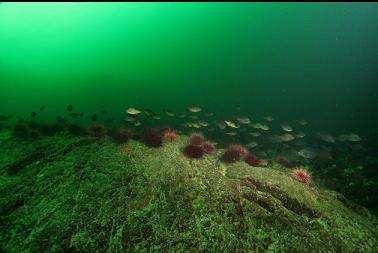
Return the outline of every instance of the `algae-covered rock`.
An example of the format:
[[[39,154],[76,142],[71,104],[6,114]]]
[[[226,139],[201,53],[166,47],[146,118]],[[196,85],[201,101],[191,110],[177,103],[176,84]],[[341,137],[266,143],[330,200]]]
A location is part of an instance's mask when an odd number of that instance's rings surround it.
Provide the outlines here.
[[[25,142],[9,135],[0,136],[0,251],[9,252],[378,252],[378,233],[375,218],[363,208],[349,202],[339,194],[314,187],[295,181],[287,170],[281,167],[255,168],[241,161],[229,164],[221,162],[221,151],[216,155],[208,155],[201,159],[190,159],[183,155],[183,150],[188,141],[186,137],[181,137],[175,142],[164,142],[161,148],[150,148],[139,142],[131,141],[127,143],[128,149],[107,139],[72,137],[63,133],[50,137],[43,137],[32,142]]]

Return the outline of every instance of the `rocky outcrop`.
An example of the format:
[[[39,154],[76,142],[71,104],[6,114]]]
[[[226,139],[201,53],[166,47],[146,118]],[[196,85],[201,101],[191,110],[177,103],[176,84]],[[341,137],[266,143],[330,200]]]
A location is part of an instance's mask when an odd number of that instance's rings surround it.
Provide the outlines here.
[[[9,252],[378,252],[378,236],[376,220],[367,210],[352,203],[339,194],[301,183],[293,179],[287,169],[278,165],[262,168],[252,167],[243,162],[224,163],[219,159],[223,151],[219,149],[217,155],[208,155],[201,159],[190,159],[182,154],[188,138],[181,136],[177,142],[164,142],[161,148],[150,148],[139,142],[131,141],[127,143],[129,153],[122,152],[123,145],[116,144],[106,138],[80,138],[62,134],[44,138],[31,142],[23,141],[3,133],[0,137],[0,236],[0,251]]]

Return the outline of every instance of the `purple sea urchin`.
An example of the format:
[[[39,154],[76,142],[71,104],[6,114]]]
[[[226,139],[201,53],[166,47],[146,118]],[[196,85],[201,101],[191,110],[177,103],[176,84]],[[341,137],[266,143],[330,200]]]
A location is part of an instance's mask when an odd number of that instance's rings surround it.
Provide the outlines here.
[[[145,144],[146,145],[150,147],[158,147],[162,146],[162,137],[161,133],[157,129],[149,128],[145,128],[143,131],[142,135],[142,139]]]
[[[189,157],[190,158],[194,158],[198,159],[203,157],[204,153],[203,149],[199,146],[191,144],[189,144],[184,148],[184,152],[185,156]]]
[[[203,135],[198,133],[194,133],[190,135],[189,140],[190,138],[190,143],[193,145],[201,146],[204,143],[205,139]]]
[[[209,142],[204,142],[201,146],[201,147],[206,154],[210,154],[210,155],[215,153],[215,149],[214,145]]]
[[[237,144],[233,145],[231,145],[225,152],[223,156],[224,160],[227,162],[234,162],[241,159],[247,155],[249,153],[247,149],[241,145]]]

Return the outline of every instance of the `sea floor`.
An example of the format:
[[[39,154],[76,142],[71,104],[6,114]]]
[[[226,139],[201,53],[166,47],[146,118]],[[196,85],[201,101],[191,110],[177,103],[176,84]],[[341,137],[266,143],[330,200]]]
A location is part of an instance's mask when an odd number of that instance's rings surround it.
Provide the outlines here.
[[[162,146],[157,148],[148,147],[139,141],[130,140],[125,144],[117,144],[111,138],[75,137],[64,132],[30,141],[12,137],[9,132],[1,132],[0,141],[0,252],[304,252],[378,252],[378,224],[376,218],[366,209],[348,200],[339,193],[325,189],[317,184],[311,185],[299,182],[292,177],[291,170],[273,161],[265,167],[253,167],[242,161],[227,164],[220,158],[225,150],[217,149],[214,155],[206,155],[201,159],[191,159],[182,154],[189,137],[182,135],[175,142],[164,141]]]

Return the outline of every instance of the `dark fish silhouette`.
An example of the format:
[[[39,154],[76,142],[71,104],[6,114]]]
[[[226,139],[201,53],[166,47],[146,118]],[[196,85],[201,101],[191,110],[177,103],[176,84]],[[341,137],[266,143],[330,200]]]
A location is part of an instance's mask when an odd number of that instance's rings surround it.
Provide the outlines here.
[[[41,106],[40,109],[40,111],[43,111],[45,108],[45,106]]]
[[[91,119],[93,120],[91,121],[97,121],[97,120],[99,116],[99,115],[95,113],[96,114],[93,114]]]
[[[103,110],[99,112],[103,115],[107,115],[109,113],[107,111]]]
[[[81,119],[84,115],[84,112],[81,112],[79,116],[80,116]]]
[[[33,117],[37,116],[37,113],[36,112],[32,112],[31,115],[31,117]]]
[[[72,104],[69,104],[67,107],[67,109],[70,113],[73,109],[73,108]]]

